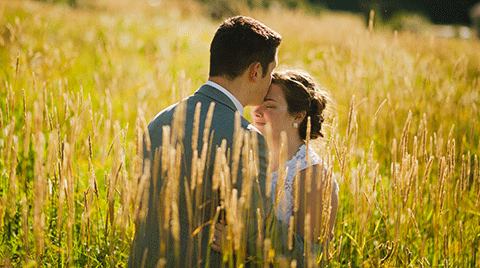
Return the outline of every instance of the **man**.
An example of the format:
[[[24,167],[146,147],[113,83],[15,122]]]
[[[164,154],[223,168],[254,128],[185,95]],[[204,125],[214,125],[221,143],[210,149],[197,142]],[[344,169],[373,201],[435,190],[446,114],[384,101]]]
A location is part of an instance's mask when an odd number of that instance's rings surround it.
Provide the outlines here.
[[[203,267],[208,264],[211,268],[221,266],[222,254],[209,250],[212,242],[210,229],[214,220],[222,217],[223,212],[219,214],[216,209],[222,205],[217,190],[212,190],[215,168],[215,158],[217,149],[224,143],[226,154],[231,157],[234,145],[235,113],[241,114],[241,128],[250,133],[256,131],[243,116],[244,107],[248,105],[261,105],[271,82],[271,74],[277,63],[276,54],[282,39],[280,35],[256,20],[248,17],[238,16],[225,20],[217,31],[211,43],[210,54],[210,69],[208,81],[190,97],[161,111],[149,124],[148,129],[151,144],[144,144],[145,163],[152,163],[144,170],[151,170],[148,197],[148,208],[145,219],[140,219],[130,253],[128,267],[153,267],[164,264],[168,267]],[[260,212],[264,220],[271,209],[266,192],[266,174],[267,168],[265,139],[258,133],[258,148],[252,148],[259,153],[254,156],[257,160],[255,184],[247,189],[243,189],[242,163],[248,162],[241,159],[237,177],[232,187],[238,190],[239,196],[246,191],[252,194],[252,200],[261,201],[254,204],[250,209],[254,214]],[[248,256],[263,254],[255,245],[255,231],[266,229],[255,225],[247,230]],[[205,148],[203,141],[208,141],[208,156],[204,164],[206,170],[192,168],[192,162],[200,157]],[[184,121],[179,121],[184,127],[184,132],[180,131],[172,124],[176,111],[185,114]],[[206,122],[208,127],[209,118],[207,114],[212,106],[211,125],[206,138],[202,135]],[[165,167],[177,164],[180,170],[178,177]],[[181,163],[177,162],[178,154],[168,158],[156,159],[161,156],[168,156],[172,151],[181,153]],[[169,132],[178,139],[166,139],[168,144],[163,144],[163,134]],[[193,176],[198,177],[202,180],[201,185],[191,181]],[[192,138],[193,133],[198,133],[198,138]],[[256,224],[257,219],[250,219]]]

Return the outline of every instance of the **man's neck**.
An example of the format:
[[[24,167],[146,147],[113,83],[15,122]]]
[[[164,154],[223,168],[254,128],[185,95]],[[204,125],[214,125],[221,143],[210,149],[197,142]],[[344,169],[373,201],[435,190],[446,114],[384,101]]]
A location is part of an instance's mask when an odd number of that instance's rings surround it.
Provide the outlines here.
[[[226,78],[218,76],[214,76],[216,77],[209,77],[209,79],[208,80],[216,83],[221,86],[227,90],[240,102],[243,107],[247,106],[249,103],[244,93],[248,90],[244,90],[245,86],[245,85],[242,79],[238,79],[230,80]]]

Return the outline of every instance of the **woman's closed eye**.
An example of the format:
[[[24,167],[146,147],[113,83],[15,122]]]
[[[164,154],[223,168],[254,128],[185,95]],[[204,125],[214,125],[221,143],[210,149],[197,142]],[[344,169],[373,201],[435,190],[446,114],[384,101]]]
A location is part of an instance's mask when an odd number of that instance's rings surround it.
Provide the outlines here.
[[[276,107],[276,105],[274,101],[269,101],[271,100],[264,102],[264,104],[263,104],[265,108],[271,109]]]

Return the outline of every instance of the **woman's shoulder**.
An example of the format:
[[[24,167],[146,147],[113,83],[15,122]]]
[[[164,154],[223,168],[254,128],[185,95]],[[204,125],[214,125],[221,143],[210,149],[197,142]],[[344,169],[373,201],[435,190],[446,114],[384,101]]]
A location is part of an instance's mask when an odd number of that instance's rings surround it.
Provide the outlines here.
[[[307,171],[307,167],[311,169],[311,174],[321,174],[323,171],[325,178],[331,178],[331,184],[332,190],[338,193],[339,189],[338,183],[335,177],[333,172],[325,162],[320,157],[313,148],[302,145],[299,151],[301,151],[303,156],[304,161],[304,165],[299,170],[301,176],[305,176]]]
[[[311,166],[318,165],[323,166],[323,162],[316,152],[315,153],[314,149],[303,144],[299,149],[296,154],[292,159],[295,164],[301,163],[300,164],[299,170],[303,170]]]

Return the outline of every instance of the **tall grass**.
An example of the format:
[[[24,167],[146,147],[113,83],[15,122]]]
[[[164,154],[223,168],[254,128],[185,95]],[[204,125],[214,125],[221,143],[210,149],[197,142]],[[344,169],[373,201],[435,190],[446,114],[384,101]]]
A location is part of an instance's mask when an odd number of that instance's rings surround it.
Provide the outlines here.
[[[209,21],[196,12],[197,5],[179,2],[174,4],[115,6],[106,1],[99,4],[100,8],[73,10],[62,6],[26,1],[6,1],[0,5],[0,91],[2,101],[0,112],[0,236],[0,264],[4,266],[71,266],[76,267],[125,266],[134,232],[134,223],[146,213],[139,204],[146,202],[144,188],[149,187],[147,175],[142,173],[142,137],[148,121],[161,109],[189,94],[205,81],[208,71],[208,46],[218,23]],[[333,242],[329,246],[329,264],[334,267],[420,266],[475,267],[480,263],[480,138],[479,109],[480,67],[479,42],[436,38],[405,33],[380,32],[366,28],[362,19],[348,14],[325,14],[319,17],[306,16],[303,12],[274,9],[268,11],[245,11],[282,34],[285,40],[279,51],[280,68],[300,67],[314,75],[332,94],[336,109],[323,143],[312,144],[329,163],[340,187],[340,204]],[[216,186],[223,187],[225,204],[241,212],[240,194],[221,184],[232,172],[219,164],[217,171],[225,177]],[[257,242],[263,246],[265,259],[274,258],[274,241],[262,236]],[[169,202],[172,218],[164,231],[177,233],[175,202]],[[243,257],[242,236],[232,236],[231,251]],[[242,214],[227,214],[228,222],[241,222]],[[200,169],[204,162],[204,153],[199,151],[195,161]],[[277,265],[290,265],[287,260],[277,259]],[[193,180],[187,189],[196,190]],[[170,163],[174,172],[175,154]],[[193,176],[199,184],[202,178]],[[230,230],[237,235],[242,230]]]

